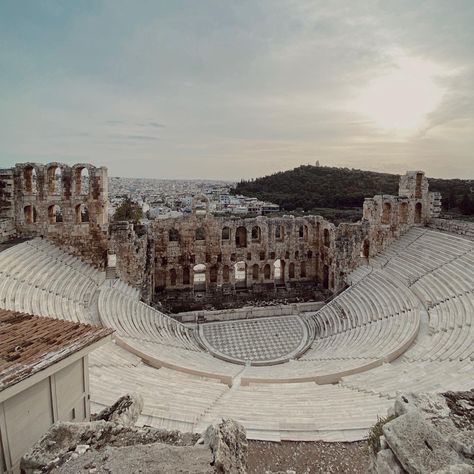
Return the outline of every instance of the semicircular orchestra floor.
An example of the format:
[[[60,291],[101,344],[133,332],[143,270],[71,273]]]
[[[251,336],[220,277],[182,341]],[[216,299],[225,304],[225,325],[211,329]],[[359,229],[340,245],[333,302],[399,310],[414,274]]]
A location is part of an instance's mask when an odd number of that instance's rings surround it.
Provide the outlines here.
[[[202,342],[213,355],[228,361],[242,364],[261,365],[280,363],[297,356],[306,345],[308,341],[308,332],[306,326],[298,316],[281,316],[276,317],[206,323],[199,325],[199,335]]]

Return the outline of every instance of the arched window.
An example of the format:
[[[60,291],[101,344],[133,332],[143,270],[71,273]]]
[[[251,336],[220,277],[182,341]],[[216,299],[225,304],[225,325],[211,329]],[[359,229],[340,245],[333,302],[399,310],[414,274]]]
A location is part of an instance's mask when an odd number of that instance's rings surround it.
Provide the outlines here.
[[[313,257],[313,252],[310,250],[308,250],[307,254],[307,258],[310,259]]]
[[[265,255],[266,257],[265,251],[260,251],[259,254],[259,258],[261,261],[265,260]]]
[[[258,264],[254,264],[252,268],[252,277],[253,281],[258,281],[259,275],[259,266]]]
[[[295,265],[292,261],[289,265],[289,277],[290,279],[294,279],[295,277]]]
[[[36,222],[37,216],[36,210],[34,206],[32,205],[28,205],[24,207],[24,219],[26,224],[32,224]]]
[[[400,223],[403,224],[407,224],[408,220],[408,203],[404,202],[402,202],[400,206]]]
[[[75,193],[78,195],[87,195],[89,192],[89,180],[90,182],[89,170],[85,167],[79,167],[75,169]]]
[[[300,225],[299,228],[298,235],[300,239],[302,239],[307,240],[308,236],[308,227],[305,225]]]
[[[296,260],[299,259],[299,251],[295,251],[294,257]]]
[[[174,229],[169,229],[168,233],[168,237],[170,242],[178,242],[180,238],[180,235],[178,230],[173,228]]]
[[[226,226],[222,228],[222,240],[230,240],[230,228]]]
[[[206,240],[205,239],[205,232],[204,228],[200,227],[196,229],[195,234],[195,240],[200,241]]]
[[[198,264],[193,267],[193,278],[194,288],[197,289],[205,289],[206,281],[206,265],[202,264]]]
[[[48,207],[48,220],[50,224],[60,223],[64,221],[63,220],[62,209],[57,205],[52,205]]]
[[[85,205],[81,204],[77,204],[75,210],[75,218],[76,224],[86,223],[89,222],[89,214],[88,209]]]
[[[245,248],[247,245],[247,230],[245,227],[241,226],[236,229],[236,234],[235,239],[237,248]]]
[[[327,247],[331,246],[330,245],[330,234],[328,229],[324,229],[323,232],[323,245]]]
[[[223,282],[225,283],[229,283],[230,279],[230,270],[228,265],[224,265],[223,268]]]
[[[283,240],[284,238],[284,229],[282,225],[277,225],[275,228],[275,239],[278,240]]]
[[[266,264],[264,267],[264,279],[266,280],[270,280],[271,276],[271,268],[269,264]]]
[[[381,223],[386,225],[391,223],[391,205],[389,202],[385,202],[383,205],[383,207]]]
[[[422,221],[422,205],[419,201],[415,206],[415,213],[414,222],[418,224],[420,224]]]
[[[274,278],[275,282],[279,283],[283,283],[284,282],[284,278],[285,262],[280,259],[276,259],[274,263]]]
[[[245,262],[243,261],[239,261],[234,264],[235,285],[238,286],[243,287],[241,286],[246,286],[246,280],[247,276],[246,273],[247,266]]]
[[[53,194],[57,195],[61,194],[62,172],[60,167],[56,165],[51,165],[47,170],[47,184],[48,194]]]
[[[306,278],[306,264],[303,260],[300,264],[300,277],[302,278]]]
[[[252,242],[257,242],[257,243],[261,241],[261,230],[259,226],[254,226],[252,229],[251,234]]]
[[[28,193],[36,193],[37,191],[37,177],[36,170],[33,166],[28,166],[24,168],[23,173],[24,180],[25,186],[25,192]]]
[[[172,268],[169,273],[170,273],[170,286],[176,286],[177,280],[177,274],[176,269]]]

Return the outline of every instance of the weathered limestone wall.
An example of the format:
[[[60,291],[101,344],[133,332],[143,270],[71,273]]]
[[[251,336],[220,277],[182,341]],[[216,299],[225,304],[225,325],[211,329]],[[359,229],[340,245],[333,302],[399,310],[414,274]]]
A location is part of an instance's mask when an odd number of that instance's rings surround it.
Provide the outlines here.
[[[44,165],[36,163],[17,164],[14,168],[0,175],[0,189],[5,189],[0,217],[10,216],[13,220],[17,235],[26,237],[41,236],[49,239],[100,268],[105,266],[107,250],[108,218],[107,214],[108,198],[107,168],[97,168],[88,164],[77,164],[71,167],[67,165],[55,162]]]
[[[126,222],[115,222],[110,225],[109,251],[116,255],[116,273],[119,278],[141,291],[142,300],[148,303],[152,300],[154,289],[154,242],[149,233],[147,227],[140,225],[134,226],[132,223]]]
[[[286,305],[275,305],[259,307],[251,306],[226,310],[208,311],[203,310],[199,311],[182,312],[174,317],[179,321],[185,323],[207,322],[262,318],[269,317],[294,315],[298,313],[311,312],[317,311],[324,306],[324,302],[303,302]]]
[[[16,234],[15,226],[14,225],[14,221],[11,219],[0,219],[0,243],[2,243],[9,240],[15,236]]]
[[[375,429],[369,439],[372,450],[372,472],[376,474],[449,473],[474,473],[473,442],[474,425],[472,413],[474,406],[474,390],[465,392],[448,392],[443,394],[427,393],[405,393],[398,396],[391,412],[391,418]]]
[[[451,233],[457,234],[465,238],[474,239],[474,222],[469,222],[454,220],[436,218],[429,221],[429,227],[439,230]]]
[[[187,303],[197,300],[206,305],[217,298],[239,301],[245,290],[255,296],[261,294],[277,296],[287,295],[302,296],[313,290],[317,287],[333,293],[344,288],[346,276],[365,259],[374,256],[414,225],[425,226],[438,213],[439,195],[428,192],[428,182],[423,172],[415,171],[401,177],[399,196],[381,195],[364,200],[363,218],[360,222],[335,225],[320,216],[266,218],[262,216],[246,219],[211,216],[203,206],[194,206],[195,212],[191,216],[153,221],[137,235],[130,226],[122,230],[113,227],[111,231],[112,248],[117,250],[118,274],[134,287],[145,289],[162,302],[181,300]]]

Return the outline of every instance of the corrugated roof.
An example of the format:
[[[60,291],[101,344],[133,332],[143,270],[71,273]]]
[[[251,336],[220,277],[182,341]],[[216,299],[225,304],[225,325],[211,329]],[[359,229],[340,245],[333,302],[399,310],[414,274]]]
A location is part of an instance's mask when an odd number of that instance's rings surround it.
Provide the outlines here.
[[[49,318],[36,316],[0,309],[0,391],[44,369],[112,333],[111,329]]]

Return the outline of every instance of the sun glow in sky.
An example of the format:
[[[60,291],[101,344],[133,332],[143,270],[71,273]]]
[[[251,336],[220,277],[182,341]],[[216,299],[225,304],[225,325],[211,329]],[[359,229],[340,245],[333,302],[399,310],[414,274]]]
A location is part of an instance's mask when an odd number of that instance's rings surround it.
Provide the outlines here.
[[[208,178],[236,180],[256,177],[310,163],[401,173],[409,169],[423,169],[431,177],[474,177],[474,0],[385,1],[323,0],[266,0],[256,1],[182,0],[93,0],[72,1],[48,0],[0,0],[0,169],[23,161],[78,163],[88,162],[109,168],[109,175],[166,178]]]
[[[403,55],[399,55],[395,61],[395,67],[386,73],[371,80],[368,85],[356,100],[354,105],[355,111],[369,118],[377,127],[387,130],[409,133],[414,132],[423,125],[428,114],[436,109],[443,98],[444,90],[436,81],[437,77],[443,75],[442,69],[432,62]]]

